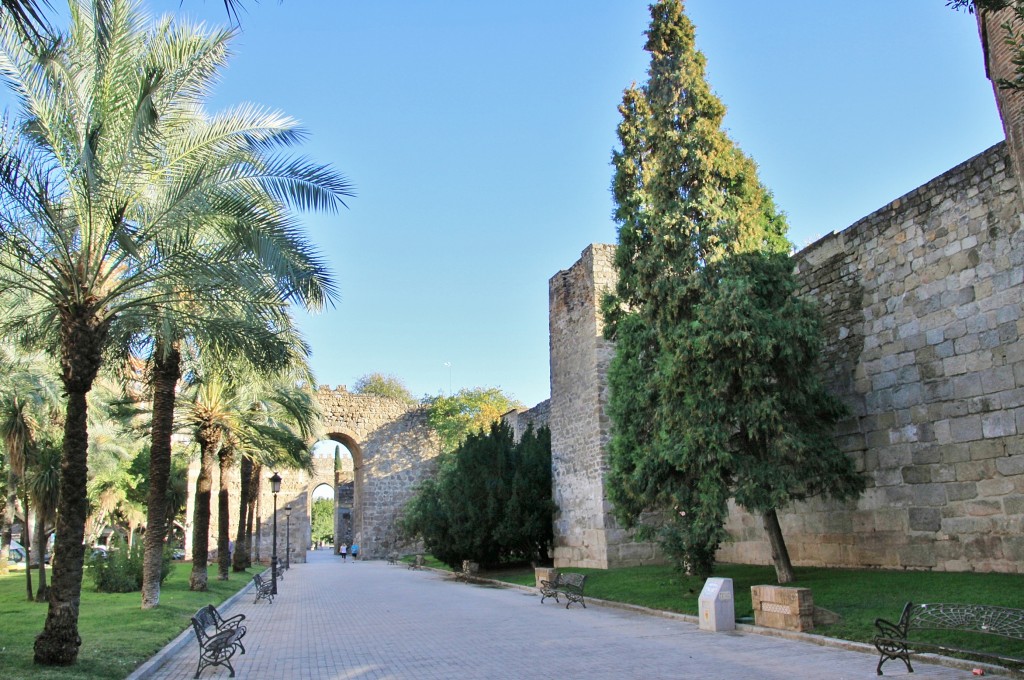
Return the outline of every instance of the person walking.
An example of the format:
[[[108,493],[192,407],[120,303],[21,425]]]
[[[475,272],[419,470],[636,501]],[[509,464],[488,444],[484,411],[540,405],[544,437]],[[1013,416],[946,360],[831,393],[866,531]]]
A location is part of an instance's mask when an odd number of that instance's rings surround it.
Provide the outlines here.
[[[340,546],[340,554],[342,558],[343,561],[346,561],[347,553],[347,546],[344,542]]]
[[[353,558],[354,562],[357,559],[358,555],[359,547],[357,543],[353,543],[351,547],[351,551]]]

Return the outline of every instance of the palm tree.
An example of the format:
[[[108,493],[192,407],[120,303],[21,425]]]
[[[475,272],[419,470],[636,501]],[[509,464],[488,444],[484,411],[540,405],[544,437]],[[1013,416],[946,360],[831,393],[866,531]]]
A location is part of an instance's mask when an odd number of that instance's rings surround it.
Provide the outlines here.
[[[36,543],[38,552],[41,558],[39,562],[39,580],[35,598],[39,602],[46,601],[48,590],[46,576],[45,550],[48,533],[46,527],[53,524],[58,500],[61,448],[59,444],[43,437],[37,442],[26,482],[36,515],[37,530]]]
[[[200,470],[197,478],[193,517],[193,562],[190,584],[191,590],[206,590],[208,573],[210,502],[214,456],[219,454],[221,462],[220,486],[218,496],[218,565],[220,579],[228,579],[230,534],[227,474],[236,453],[290,467],[308,468],[311,463],[305,443],[319,422],[319,415],[311,394],[291,384],[274,384],[271,380],[284,381],[295,373],[278,374],[269,380],[241,362],[210,356],[207,361],[212,367],[200,380],[193,399],[186,407],[186,418],[192,425],[194,438],[200,448]]]
[[[3,545],[0,551],[0,566],[6,567],[18,490],[27,470],[27,458],[37,432],[54,418],[59,402],[58,389],[48,374],[52,364],[41,354],[20,352],[8,341],[0,344],[0,363],[6,376],[4,384],[0,386],[0,434],[7,456],[8,479],[7,484],[8,493],[5,498],[4,525],[2,529]],[[26,569],[26,589],[31,600],[32,592],[30,571]],[[24,533],[28,534],[28,504],[24,503]],[[24,545],[29,550],[30,542]]]
[[[26,36],[33,39],[40,39],[43,34],[51,30],[43,15],[42,5],[50,6],[49,0],[0,0],[0,19],[9,20],[14,28]],[[224,0],[225,8],[229,16],[233,16],[237,23],[238,17],[237,11],[241,6],[240,0]]]
[[[23,341],[48,344],[60,354],[60,376],[67,398],[63,440],[61,486],[49,610],[44,627],[35,644],[35,661],[46,666],[74,664],[80,643],[77,626],[82,575],[88,448],[86,399],[104,359],[111,331],[122,317],[155,314],[189,295],[192,306],[217,305],[225,272],[235,262],[223,248],[196,249],[193,238],[178,238],[195,228],[198,207],[236,202],[256,185],[281,195],[291,190],[277,179],[295,166],[316,174],[311,164],[273,157],[266,163],[219,169],[219,181],[204,181],[203,151],[207,157],[264,151],[280,140],[256,127],[253,135],[224,136],[220,118],[208,119],[201,129],[181,123],[188,118],[201,122],[196,103],[208,93],[203,89],[207,52],[224,53],[229,31],[206,34],[192,27],[173,26],[168,19],[149,32],[132,0],[82,0],[71,5],[71,26],[63,39],[32,45],[8,24],[0,26],[0,73],[15,90],[20,103],[19,120],[0,128],[0,294],[11,311],[0,330]],[[306,205],[339,196],[319,184],[303,188]],[[249,106],[234,113],[258,122],[275,117]],[[276,117],[289,125],[282,137],[295,139],[299,133],[288,119]],[[183,157],[171,153],[184,147],[197,152]],[[237,231],[250,226],[231,223],[219,227]],[[57,338],[46,335],[49,328],[58,329]]]
[[[308,443],[317,436],[321,421],[319,406],[308,387],[314,381],[303,362],[290,371],[265,375],[249,383],[254,389],[249,406],[239,413],[236,430],[233,434],[232,456],[242,458],[242,478],[235,546],[234,571],[243,571],[248,565],[249,555],[246,531],[249,525],[250,490],[253,486],[252,472],[264,465],[309,470],[312,464]],[[228,489],[222,467],[219,512],[219,578],[227,580],[230,564],[223,548],[230,542]]]

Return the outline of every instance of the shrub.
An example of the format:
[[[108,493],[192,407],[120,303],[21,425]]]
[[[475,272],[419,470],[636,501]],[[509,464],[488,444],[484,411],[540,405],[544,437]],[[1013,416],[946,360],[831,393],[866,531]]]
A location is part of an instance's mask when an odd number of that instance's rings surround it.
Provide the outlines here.
[[[140,591],[143,579],[143,563],[144,547],[141,541],[136,542],[131,549],[127,548],[123,540],[115,539],[112,543],[109,550],[104,553],[97,552],[87,557],[86,564],[90,567],[89,571],[98,592],[117,593]],[[162,584],[173,568],[172,549],[166,545],[162,555],[161,574],[160,580]]]
[[[546,426],[535,432],[531,426],[518,443],[514,442],[511,430],[506,423],[494,423],[488,433],[471,434],[452,453],[442,455],[437,476],[421,484],[414,499],[406,506],[401,528],[408,535],[421,537],[427,550],[439,560],[455,569],[466,559],[488,566],[519,561],[547,561],[552,541],[552,519],[550,434]]]

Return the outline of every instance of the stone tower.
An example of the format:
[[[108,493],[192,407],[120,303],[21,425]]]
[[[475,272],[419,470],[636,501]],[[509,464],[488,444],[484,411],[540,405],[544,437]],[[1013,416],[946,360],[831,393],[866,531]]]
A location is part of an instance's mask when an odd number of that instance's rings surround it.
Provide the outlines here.
[[[981,10],[976,11],[985,65],[986,74],[992,82],[999,112],[1016,177],[1024,188],[1024,113],[1024,92],[999,88],[998,83],[1001,79],[1013,80],[1015,67],[1013,61],[1016,51],[1015,47],[1005,44],[1006,30],[1001,26],[1008,22],[1016,24],[1013,8],[1007,8],[996,12]]]
[[[607,413],[607,369],[614,352],[613,344],[603,338],[603,324],[599,310],[601,297],[614,285],[616,274],[613,264],[615,246],[594,244],[584,250],[580,260],[569,269],[558,273],[549,282],[549,327],[551,388],[550,417],[554,498],[559,509],[555,517],[554,566],[606,568],[650,563],[657,560],[652,544],[636,543],[616,523],[606,494],[607,446],[610,436],[610,423]]]

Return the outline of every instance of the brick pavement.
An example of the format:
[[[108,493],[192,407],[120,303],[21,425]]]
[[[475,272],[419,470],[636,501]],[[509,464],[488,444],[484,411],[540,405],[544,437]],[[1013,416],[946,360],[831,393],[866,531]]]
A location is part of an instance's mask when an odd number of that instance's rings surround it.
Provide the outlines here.
[[[246,654],[233,658],[237,678],[265,680],[438,680],[465,679],[516,680],[537,678],[602,680],[691,678],[704,679],[875,679],[876,655],[748,632],[710,633],[679,617],[668,618],[594,603],[568,610],[550,601],[542,605],[534,591],[457,583],[449,577],[429,570],[415,571],[382,562],[344,562],[327,551],[309,552],[309,563],[293,565],[279,585],[279,594],[273,604],[255,603],[249,591],[232,602],[224,613],[247,615]],[[186,680],[195,675],[197,644],[190,630],[174,651],[162,653],[131,677],[135,679]],[[973,677],[970,671],[920,663],[911,678],[949,680]],[[908,676],[902,664],[888,662],[885,676]],[[226,668],[204,669],[202,678],[228,678]]]

